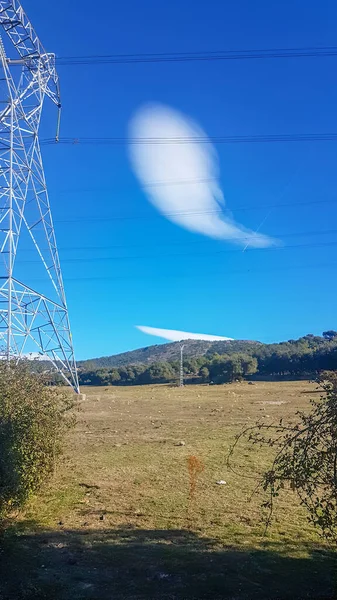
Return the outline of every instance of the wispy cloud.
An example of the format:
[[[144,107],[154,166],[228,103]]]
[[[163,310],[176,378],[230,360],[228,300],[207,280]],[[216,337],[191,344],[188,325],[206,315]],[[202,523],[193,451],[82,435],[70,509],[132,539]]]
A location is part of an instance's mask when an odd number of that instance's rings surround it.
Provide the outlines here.
[[[145,326],[138,325],[135,327],[144,333],[171,341],[194,340],[215,341],[232,340],[232,338],[214,335],[194,333],[175,330],[156,328]]]
[[[277,243],[273,238],[248,229],[234,220],[228,212],[223,211],[225,203],[222,191],[218,183],[219,175],[217,153],[205,133],[198,125],[177,111],[160,104],[150,104],[140,108],[131,121],[129,129],[130,141],[130,156],[134,170],[146,192],[148,198],[156,208],[170,220],[185,229],[217,239],[224,239],[240,245],[258,248],[271,246]],[[134,143],[136,138],[146,138],[147,142],[156,138],[156,143]],[[189,138],[202,138],[202,143],[189,142]],[[164,143],[168,137],[170,143]]]

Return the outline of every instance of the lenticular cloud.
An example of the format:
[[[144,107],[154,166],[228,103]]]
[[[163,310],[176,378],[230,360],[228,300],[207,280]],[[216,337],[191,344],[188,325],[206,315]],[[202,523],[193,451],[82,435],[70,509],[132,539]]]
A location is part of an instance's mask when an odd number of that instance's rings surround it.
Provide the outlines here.
[[[145,326],[137,326],[135,327],[144,333],[162,338],[171,341],[193,340],[214,341],[231,341],[232,338],[214,335],[206,334],[193,333],[176,330],[164,329]]]
[[[223,209],[225,204],[223,194],[218,182],[219,174],[217,155],[214,148],[198,125],[177,111],[160,104],[151,104],[140,108],[131,121],[129,129],[129,145],[131,161],[135,172],[152,204],[171,221],[188,230],[217,239],[223,239],[244,246],[259,248],[275,245],[275,240],[265,235],[250,230],[238,223]],[[202,141],[198,144],[196,138]]]

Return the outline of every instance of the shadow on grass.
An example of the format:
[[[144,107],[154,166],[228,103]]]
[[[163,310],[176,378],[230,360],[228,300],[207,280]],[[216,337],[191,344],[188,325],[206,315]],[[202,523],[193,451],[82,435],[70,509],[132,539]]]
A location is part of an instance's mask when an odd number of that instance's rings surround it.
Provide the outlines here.
[[[281,544],[266,542],[258,548],[221,546],[214,540],[199,537],[196,533],[183,530],[148,530],[134,529],[126,526],[118,529],[41,531],[33,533],[17,530],[7,530],[1,539],[0,562],[0,600],[148,600],[218,600],[222,599],[241,600],[296,600],[312,599],[319,600],[329,600],[337,598],[336,577],[336,555],[322,548],[301,544],[302,558],[295,543],[290,549]]]

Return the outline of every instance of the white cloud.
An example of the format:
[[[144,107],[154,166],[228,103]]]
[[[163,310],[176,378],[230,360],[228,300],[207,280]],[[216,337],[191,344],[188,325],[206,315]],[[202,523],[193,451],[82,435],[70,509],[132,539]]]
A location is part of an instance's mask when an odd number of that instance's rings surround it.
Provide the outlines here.
[[[135,327],[144,333],[166,339],[170,341],[192,340],[217,341],[229,341],[233,339],[231,338],[220,336],[205,334],[193,333],[175,330],[156,328],[145,326],[139,326],[141,325]]]
[[[223,194],[218,182],[219,174],[217,153],[211,143],[190,143],[174,141],[178,138],[207,138],[205,132],[195,123],[177,111],[160,104],[149,104],[139,109],[131,121],[129,129],[130,140],[129,151],[134,170],[146,192],[148,198],[155,207],[170,220],[185,229],[217,239],[224,239],[240,245],[258,248],[271,246],[277,243],[273,238],[247,229],[243,225],[236,223],[229,213],[222,210],[225,204]],[[132,143],[132,138],[169,138],[171,143]]]

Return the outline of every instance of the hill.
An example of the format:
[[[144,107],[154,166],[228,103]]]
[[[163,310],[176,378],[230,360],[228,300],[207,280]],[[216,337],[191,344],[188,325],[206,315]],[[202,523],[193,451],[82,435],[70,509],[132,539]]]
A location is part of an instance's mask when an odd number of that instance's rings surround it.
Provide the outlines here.
[[[180,351],[180,342],[178,342],[150,346],[119,354],[86,360],[77,362],[78,366],[88,370],[92,370],[102,368],[118,367],[139,364],[149,364],[157,362],[170,362],[178,359]],[[188,340],[184,342],[184,354],[185,358],[191,357],[196,358],[202,356],[210,356],[216,353],[221,354],[232,354],[238,352],[250,352],[258,346],[263,346],[260,342],[240,340],[211,342],[198,340]]]

